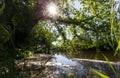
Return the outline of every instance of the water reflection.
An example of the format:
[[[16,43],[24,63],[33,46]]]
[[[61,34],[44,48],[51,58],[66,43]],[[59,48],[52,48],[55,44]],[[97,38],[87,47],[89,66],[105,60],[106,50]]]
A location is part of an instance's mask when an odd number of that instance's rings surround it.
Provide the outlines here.
[[[56,62],[69,65],[72,66],[76,66],[77,64],[77,62],[75,61],[71,61],[73,60],[69,59],[64,55],[59,54],[55,54],[54,57],[56,58],[52,59],[52,62],[55,62],[56,64]]]
[[[54,57],[56,58],[52,59],[52,62],[57,63],[63,63],[60,65],[62,66],[56,66],[56,70],[54,71],[56,71],[58,76],[57,78],[72,78],[70,77],[74,78],[72,77],[77,78],[100,78],[100,77],[90,70],[94,69],[104,74],[109,76],[111,78],[119,78],[120,76],[120,74],[116,74],[119,73],[120,73],[120,64],[119,62],[115,63],[116,62],[111,62],[112,65],[116,71],[118,73],[112,72],[114,71],[110,68],[109,64],[105,61],[96,60],[86,59],[77,59],[79,58],[75,59],[76,58],[72,59],[74,58],[68,58],[64,55],[60,54],[55,54]],[[61,65],[63,64],[65,64],[70,66],[71,67],[73,68],[71,69],[67,68],[63,66]],[[59,71],[59,75],[58,73]]]

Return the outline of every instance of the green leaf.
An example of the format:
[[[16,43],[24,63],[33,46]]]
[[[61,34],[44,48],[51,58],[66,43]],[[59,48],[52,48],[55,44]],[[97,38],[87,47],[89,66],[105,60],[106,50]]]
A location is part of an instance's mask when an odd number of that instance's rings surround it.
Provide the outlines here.
[[[0,9],[0,16],[2,14],[4,9],[5,9],[5,3],[3,3],[2,7]]]
[[[105,59],[110,67],[112,69],[115,74],[116,72],[114,68],[110,62],[109,61],[107,57],[103,54],[102,54]]]
[[[118,45],[114,54],[115,57],[118,53],[120,49],[120,40],[116,43],[118,43]]]
[[[106,75],[105,75],[102,73],[94,69],[92,69],[92,72],[96,73],[98,75],[102,78],[111,78],[109,77]]]

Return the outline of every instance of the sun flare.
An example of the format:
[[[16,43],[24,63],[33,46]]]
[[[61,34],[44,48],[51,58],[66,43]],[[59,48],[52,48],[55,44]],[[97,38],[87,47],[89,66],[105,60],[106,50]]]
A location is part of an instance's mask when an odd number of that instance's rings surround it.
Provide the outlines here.
[[[48,11],[50,15],[56,15],[57,13],[57,8],[55,4],[50,4],[48,7]]]

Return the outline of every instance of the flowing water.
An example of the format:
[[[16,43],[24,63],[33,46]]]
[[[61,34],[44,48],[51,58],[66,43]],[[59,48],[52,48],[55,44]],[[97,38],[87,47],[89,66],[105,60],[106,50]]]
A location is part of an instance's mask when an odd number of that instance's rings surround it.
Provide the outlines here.
[[[78,54],[74,56],[74,55],[65,54],[57,53],[59,54],[54,54],[52,55],[53,58],[49,61],[46,63],[44,63],[44,59],[45,60],[52,56],[51,55],[45,55],[37,54],[33,56],[28,58],[27,61],[28,59],[26,66],[28,63],[28,67],[30,65],[35,65],[35,67],[40,68],[41,64],[46,65],[45,67],[46,67],[45,73],[46,73],[44,78],[102,78],[92,70],[95,70],[101,73],[102,74],[109,76],[106,78],[120,78],[120,61],[119,61],[120,59],[117,59],[117,58],[113,60],[113,58],[109,60],[112,60],[110,61],[106,61],[102,59],[105,59],[101,56],[98,56],[101,54],[95,55],[91,54],[93,55],[87,54],[89,55],[83,54],[86,56],[84,57]],[[95,61],[96,56],[97,58]],[[38,68],[38,70],[37,73],[39,70]],[[38,77],[39,78],[39,74]],[[35,78],[37,78],[36,76]],[[78,57],[79,56],[81,57]]]
[[[55,66],[55,70],[53,71],[57,72],[53,74],[55,75],[56,73],[57,77],[56,78],[102,78],[99,76],[94,72],[93,73],[93,69],[97,70],[98,72],[102,72],[101,73],[106,75],[110,77],[111,78],[120,78],[120,62],[110,62],[98,60],[88,59],[71,58],[69,58],[67,56],[60,54],[55,54],[53,60],[52,58],[52,62],[57,63],[61,63],[61,65],[57,65]],[[112,68],[113,66],[113,70]],[[52,77],[54,78],[56,77]],[[65,66],[62,66],[63,65]]]

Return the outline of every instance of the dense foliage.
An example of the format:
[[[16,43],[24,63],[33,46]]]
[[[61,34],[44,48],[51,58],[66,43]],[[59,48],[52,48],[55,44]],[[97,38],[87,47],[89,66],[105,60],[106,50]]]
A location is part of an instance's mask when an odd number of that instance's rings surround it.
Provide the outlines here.
[[[0,0],[0,77],[5,78],[16,78],[15,75],[18,76],[16,72],[17,71],[18,71],[16,68],[15,59],[26,57],[29,52],[33,53],[35,52],[50,53],[51,50],[57,50],[61,51],[74,52],[82,50],[106,50],[115,52],[115,55],[119,54],[120,48],[120,30],[119,32],[120,26],[120,7],[119,9],[120,2],[117,2],[113,0],[82,0],[56,0],[58,1],[52,0],[4,0]],[[47,11],[47,6],[51,3],[55,3],[55,6],[56,4],[58,10],[58,14],[54,16],[50,15]],[[56,42],[56,45],[53,45],[53,42]]]
[[[74,42],[74,47],[84,49],[102,50],[100,51],[106,50],[110,50],[114,52],[119,50],[119,29],[119,2],[113,1],[115,0],[110,1],[110,0],[102,2],[100,1],[91,0],[93,1],[82,0],[75,1],[73,0],[67,1],[69,0],[64,0],[62,1],[55,1],[55,2],[58,7],[59,14],[56,14],[58,15],[53,17],[45,15],[44,13],[44,18],[48,20],[52,20],[51,21],[56,24],[52,27],[55,29],[51,31],[57,31],[53,33],[56,34],[58,38],[58,39],[61,38],[61,42],[60,40],[57,40],[59,45],[60,44],[61,44],[61,47],[65,44],[66,46],[70,47],[70,44],[66,45],[66,44],[70,42],[67,41]],[[76,44],[80,46],[75,46],[76,42],[78,43]],[[73,45],[71,46],[71,47],[73,47]],[[62,44],[63,42],[64,44]]]

